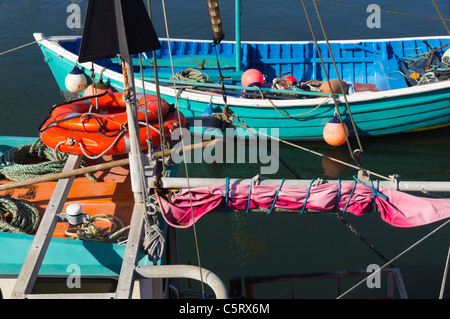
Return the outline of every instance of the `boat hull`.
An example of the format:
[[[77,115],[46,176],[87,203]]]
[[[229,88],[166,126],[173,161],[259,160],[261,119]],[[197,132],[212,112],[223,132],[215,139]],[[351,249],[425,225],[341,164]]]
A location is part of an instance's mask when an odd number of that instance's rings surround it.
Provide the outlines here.
[[[75,271],[85,278],[115,278],[119,276],[121,269],[126,245],[109,242],[105,240],[80,240],[72,239],[72,234],[65,231],[69,228],[68,222],[57,222],[39,273],[39,277],[58,277],[67,278]],[[94,174],[98,182],[94,182],[85,176],[76,177],[69,192],[62,211],[65,212],[67,206],[75,203],[81,205],[84,213],[90,215],[91,219],[97,215],[104,214],[115,217],[114,221],[118,226],[117,230],[121,228],[118,219],[122,222],[124,227],[130,224],[135,203],[132,191],[128,167],[115,167],[100,171]],[[0,239],[0,281],[6,278],[16,278],[20,272],[34,238],[34,234],[13,233],[1,231]],[[58,181],[50,181],[0,191],[0,196],[8,198],[22,199],[36,207],[41,221]],[[13,147],[33,143],[36,137],[0,137],[0,155]],[[100,227],[104,230],[115,231],[110,221],[101,221],[94,226]],[[141,253],[139,257],[139,265],[153,265],[145,254]],[[89,165],[111,160],[111,156],[96,160],[87,160]],[[165,235],[167,228],[165,222],[161,218],[160,223],[161,230]],[[0,185],[14,182],[2,180]],[[159,260],[155,263],[160,266],[163,262]],[[4,297],[8,294],[3,289]]]
[[[347,41],[332,43],[333,51],[337,47],[341,52],[335,60],[342,71],[342,78],[348,82],[375,83],[377,90],[359,92],[338,97],[338,109],[349,129],[351,138],[356,136],[354,127],[360,137],[369,137],[403,133],[436,128],[450,124],[450,81],[444,81],[412,87],[407,86],[405,82],[392,79],[397,67],[399,58],[408,56],[405,48],[399,53],[399,47],[424,45],[420,39],[396,40],[392,39],[384,41]],[[282,99],[258,98],[244,98],[235,94],[227,96],[227,105],[244,123],[258,131],[287,140],[323,140],[323,128],[333,118],[336,108],[334,101],[329,97],[311,96],[307,97],[286,97]],[[288,71],[302,74],[302,79],[323,79],[317,57],[307,55],[314,53],[314,46],[309,42],[290,44],[243,44],[243,59],[240,66],[246,68],[257,67],[265,74],[273,76]],[[216,90],[183,90],[161,85],[160,89],[161,97],[169,103],[176,104],[186,117],[199,117],[210,106],[217,112],[221,112],[225,106],[222,95]],[[69,50],[70,45],[59,46],[53,41],[46,41],[42,34],[34,34],[61,90],[66,90],[64,80],[76,62],[76,55]],[[123,90],[123,76],[112,67],[103,71],[102,65],[94,65],[98,77],[102,71],[103,79],[119,90]],[[427,41],[434,46],[450,42],[450,37],[443,37],[437,40],[431,38]],[[156,86],[152,81],[145,81],[145,93],[156,92]],[[237,129],[229,134],[240,136],[252,137],[251,133],[243,129]],[[230,42],[226,44],[222,54],[226,57],[235,54]],[[291,57],[282,59],[284,47],[289,47]],[[86,74],[90,74],[91,63],[81,66]],[[256,50],[267,51],[267,55],[257,59]],[[76,46],[77,38],[68,37],[65,41]],[[142,82],[136,78],[136,91],[142,91]],[[271,52],[279,49],[278,57],[270,60]],[[191,42],[178,40],[174,47]],[[303,56],[295,57],[296,51],[300,50]],[[307,69],[313,65],[317,68],[311,71]],[[350,70],[346,65],[350,63],[354,65]],[[352,52],[351,57],[347,57],[345,52]],[[330,57],[325,57],[330,68]],[[198,42],[199,46],[207,46],[202,42]],[[331,71],[329,77],[335,77]],[[163,73],[168,71],[161,67]],[[163,42],[162,51],[166,47]],[[395,54],[389,52],[394,49]]]

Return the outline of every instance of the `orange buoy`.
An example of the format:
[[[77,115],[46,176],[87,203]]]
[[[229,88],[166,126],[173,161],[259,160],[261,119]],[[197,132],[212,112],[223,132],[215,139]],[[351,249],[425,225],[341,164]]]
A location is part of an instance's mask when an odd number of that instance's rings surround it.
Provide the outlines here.
[[[105,92],[109,92],[111,93],[116,92],[118,91],[114,88],[108,85],[107,85],[101,81],[95,83],[95,87],[94,88],[94,84],[89,85],[85,90],[83,94],[84,97],[89,96],[101,94]]]
[[[341,124],[339,119],[336,114],[335,114],[334,118],[328,122],[325,126],[323,130],[323,136],[325,141],[330,145],[335,146],[339,146],[345,143],[348,135],[348,129],[345,123]],[[344,130],[343,128],[342,126],[344,126]],[[345,128],[345,133],[344,131]]]
[[[248,69],[242,74],[241,79],[242,86],[247,87],[256,86],[261,87],[264,83],[264,77],[262,73],[259,70],[255,69]]]
[[[344,81],[340,81],[341,85],[339,83],[339,79],[332,79],[331,81],[330,79],[331,88],[327,81],[325,81],[321,84],[320,89],[321,92],[328,93],[347,94],[348,92],[348,86]],[[341,87],[342,84],[342,90]],[[343,88],[344,91],[342,91]]]
[[[109,92],[102,96],[57,106],[51,113],[50,117],[52,121],[57,121],[60,127],[73,130],[91,132],[98,132],[101,130],[111,131],[120,130],[127,121],[126,104],[123,100],[123,93],[119,92]],[[145,121],[147,115],[149,123],[158,120],[158,109],[156,96],[147,94],[145,97],[145,102],[143,94],[137,94],[138,101],[137,106],[138,121]],[[162,100],[161,105],[163,117],[169,112],[170,106],[166,101]],[[147,110],[145,110],[144,103],[147,102]]]

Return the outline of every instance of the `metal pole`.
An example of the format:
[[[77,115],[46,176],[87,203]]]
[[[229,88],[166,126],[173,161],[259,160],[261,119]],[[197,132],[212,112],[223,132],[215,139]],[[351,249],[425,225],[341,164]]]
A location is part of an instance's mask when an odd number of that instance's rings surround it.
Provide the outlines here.
[[[240,16],[240,0],[235,0],[235,34],[236,40],[235,38],[236,44],[235,50],[236,54],[236,71],[240,71],[241,69],[240,60],[241,62],[241,37]]]
[[[206,269],[202,268],[203,276],[200,276],[199,267],[192,265],[164,265],[162,266],[140,266],[136,267],[136,271],[138,275],[142,278],[185,278],[194,279],[199,281],[203,280],[205,284],[209,285],[213,290],[217,299],[229,299],[228,292],[226,287],[222,281],[217,275],[210,271]]]
[[[127,72],[123,75],[129,80],[124,82],[124,86],[128,81],[129,87],[124,87],[125,91],[126,111],[127,113],[130,142],[130,150],[129,154],[130,162],[130,170],[133,193],[137,202],[143,202],[143,193],[142,184],[139,178],[139,176],[143,175],[144,167],[142,163],[142,156],[138,126],[136,102],[136,98],[132,60],[129,52],[124,23],[122,9],[121,0],[114,0],[119,50],[120,54],[122,58]]]
[[[419,192],[423,191],[436,192],[450,192],[450,182],[441,181],[402,181],[398,182],[394,181],[380,181],[379,186],[385,189],[390,189],[402,191]],[[225,184],[225,178],[190,178],[189,181],[191,188],[198,187],[211,186]],[[187,188],[188,186],[185,178],[171,177],[170,178],[162,177],[160,181],[160,188]],[[292,179],[290,180],[286,179],[283,184],[284,185],[294,187],[308,187],[312,180],[300,180]],[[249,185],[252,180],[250,179],[246,179],[230,178],[229,181],[230,185],[244,184]],[[258,183],[261,185],[279,185],[282,180],[280,179],[263,179]],[[355,183],[355,180],[342,180],[341,183]],[[340,182],[337,180],[322,181],[331,184]],[[151,185],[154,183],[148,183]]]

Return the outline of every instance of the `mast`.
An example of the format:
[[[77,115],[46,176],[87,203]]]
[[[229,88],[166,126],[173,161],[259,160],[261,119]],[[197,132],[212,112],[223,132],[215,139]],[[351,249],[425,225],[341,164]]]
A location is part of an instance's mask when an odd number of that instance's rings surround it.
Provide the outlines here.
[[[79,62],[87,62],[119,56],[123,64],[124,88],[124,98],[128,120],[129,140],[129,153],[132,188],[136,202],[140,203],[144,201],[143,195],[145,188],[144,168],[146,159],[142,152],[141,148],[137,115],[136,97],[132,59],[132,54],[136,54],[141,52],[158,50],[161,46],[150,19],[141,0],[89,0],[80,48]]]
[[[241,15],[240,8],[240,0],[235,0],[235,38],[236,44],[235,48],[236,60],[236,71],[241,71],[240,60],[241,62],[241,36],[240,15]]]
[[[129,152],[132,189],[136,202],[143,202],[143,193],[142,184],[135,178],[139,178],[140,172],[143,172],[143,167],[139,164],[143,162],[137,160],[141,155],[142,151],[139,142],[140,140],[137,117],[136,95],[134,83],[134,75],[132,71],[132,60],[129,52],[123,18],[123,14],[121,4],[121,0],[114,0],[114,6],[116,13],[117,33],[119,49],[119,53],[123,61],[124,91],[124,99],[126,103],[126,110],[128,121],[128,126],[130,134],[130,152]]]

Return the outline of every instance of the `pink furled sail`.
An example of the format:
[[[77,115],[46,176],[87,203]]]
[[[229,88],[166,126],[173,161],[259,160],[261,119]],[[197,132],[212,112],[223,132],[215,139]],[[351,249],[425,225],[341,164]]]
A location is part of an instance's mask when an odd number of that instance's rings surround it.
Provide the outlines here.
[[[254,208],[262,208],[270,212],[273,208],[288,209],[302,212],[306,209],[329,211],[337,205],[337,209],[359,216],[372,211],[375,204],[383,220],[394,227],[415,227],[432,223],[450,217],[450,201],[413,196],[399,191],[372,187],[359,182],[354,183],[326,184],[310,187],[296,187],[273,185],[228,185],[221,185],[184,189],[170,197],[170,201],[164,196],[156,192],[162,214],[167,222],[174,227],[185,228],[192,226],[195,217],[195,222],[208,213],[218,209],[221,205],[227,205],[228,209],[247,211]]]

